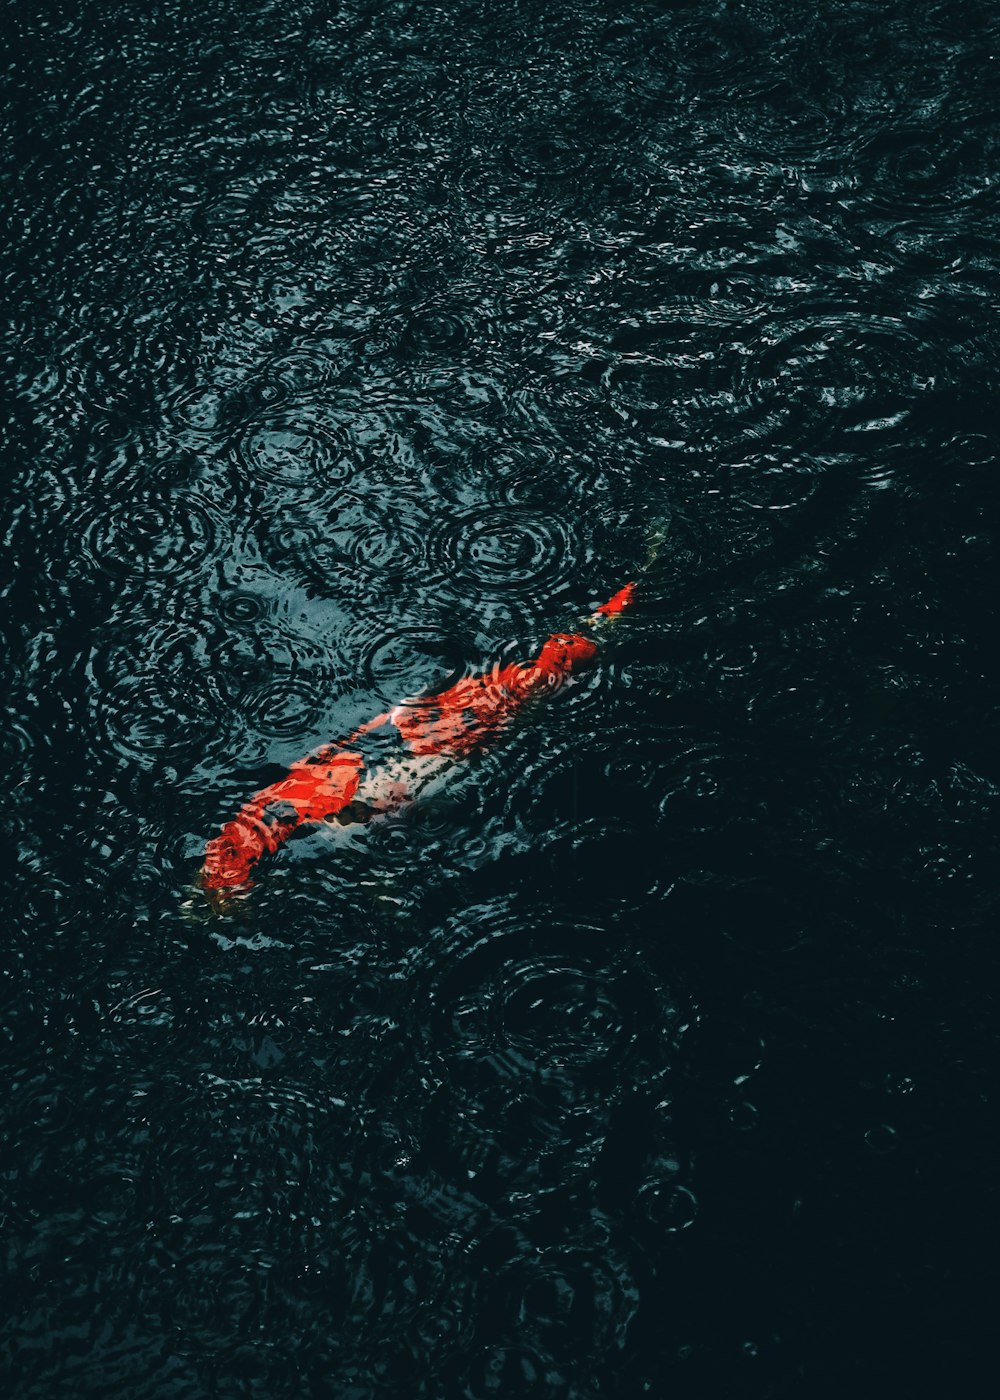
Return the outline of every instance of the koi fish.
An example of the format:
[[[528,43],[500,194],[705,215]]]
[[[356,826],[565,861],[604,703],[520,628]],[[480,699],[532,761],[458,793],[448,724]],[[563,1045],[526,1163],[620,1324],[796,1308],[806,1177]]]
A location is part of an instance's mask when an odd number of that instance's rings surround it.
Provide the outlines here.
[[[291,766],[286,776],[253,796],[207,845],[199,884],[214,903],[249,890],[258,862],[275,852],[302,826],[324,822],[365,822],[405,809],[431,781],[460,761],[486,749],[527,703],[559,687],[598,653],[595,633],[601,623],[624,612],[634,602],[635,584],[628,583],[581,624],[588,632],[557,633],[550,636],[533,662],[495,666],[488,672],[463,679],[438,694],[405,701],[359,727],[344,739],[323,745]],[[393,752],[369,754],[371,734],[388,740]]]

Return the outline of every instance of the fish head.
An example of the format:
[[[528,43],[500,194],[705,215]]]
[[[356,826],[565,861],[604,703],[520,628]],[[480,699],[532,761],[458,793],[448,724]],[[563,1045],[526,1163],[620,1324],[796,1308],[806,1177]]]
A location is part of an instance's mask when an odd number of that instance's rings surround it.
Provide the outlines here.
[[[239,817],[227,824],[218,835],[207,843],[199,884],[212,904],[222,904],[228,897],[247,891],[252,884],[251,871],[268,848],[264,834],[258,826]]]

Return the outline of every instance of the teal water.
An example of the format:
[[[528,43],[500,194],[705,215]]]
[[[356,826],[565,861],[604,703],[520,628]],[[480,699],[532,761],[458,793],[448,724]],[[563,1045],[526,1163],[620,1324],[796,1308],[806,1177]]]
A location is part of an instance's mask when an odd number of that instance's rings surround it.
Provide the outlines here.
[[[4,884],[0,1225],[7,1268],[1,1370],[6,1395],[604,1400],[681,1396],[814,1397],[967,1389],[989,1329],[998,784],[996,618],[998,12],[993,4],[556,4],[109,3],[7,8],[2,169],[5,325],[3,694],[13,877]],[[598,666],[407,819],[358,833],[315,832],[279,854],[235,917],[211,917],[191,889],[207,838],[285,765],[405,697],[536,649],[635,575],[657,531],[664,543]]]

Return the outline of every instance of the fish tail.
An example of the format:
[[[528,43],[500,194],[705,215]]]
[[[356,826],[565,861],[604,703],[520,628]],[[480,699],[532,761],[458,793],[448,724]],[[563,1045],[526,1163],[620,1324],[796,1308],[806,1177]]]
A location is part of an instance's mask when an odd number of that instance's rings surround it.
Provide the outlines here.
[[[635,578],[627,583],[585,620],[592,627],[596,625],[605,624],[619,616],[634,605],[643,576],[653,568],[668,537],[669,529],[669,519],[663,519],[654,523],[647,536],[646,557]]]
[[[588,621],[593,624],[605,619],[620,615],[634,604],[636,589],[635,581],[630,581],[621,588],[589,617]]]
[[[644,575],[654,567],[670,533],[671,522],[669,517],[663,517],[653,523],[647,536],[647,548],[646,557],[641,571]]]

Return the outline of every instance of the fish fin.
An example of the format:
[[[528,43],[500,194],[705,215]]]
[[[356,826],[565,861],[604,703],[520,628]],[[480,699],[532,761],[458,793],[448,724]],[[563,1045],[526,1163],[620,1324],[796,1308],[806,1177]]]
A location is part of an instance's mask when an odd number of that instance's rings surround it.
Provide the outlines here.
[[[645,560],[640,572],[645,573],[653,568],[671,532],[671,517],[665,516],[653,523],[647,535],[647,547]]]

